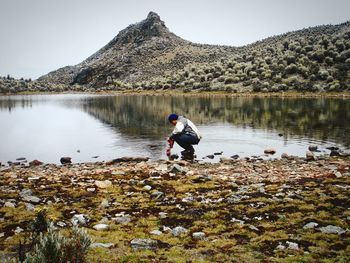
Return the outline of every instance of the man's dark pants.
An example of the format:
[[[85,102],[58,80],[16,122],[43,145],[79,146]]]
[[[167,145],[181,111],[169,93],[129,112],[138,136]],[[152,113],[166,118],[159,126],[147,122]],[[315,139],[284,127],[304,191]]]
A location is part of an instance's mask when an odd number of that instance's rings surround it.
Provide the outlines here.
[[[172,136],[172,138],[183,148],[187,151],[194,152],[194,149],[192,145],[198,144],[199,143],[199,139],[195,136],[188,134],[177,134]]]

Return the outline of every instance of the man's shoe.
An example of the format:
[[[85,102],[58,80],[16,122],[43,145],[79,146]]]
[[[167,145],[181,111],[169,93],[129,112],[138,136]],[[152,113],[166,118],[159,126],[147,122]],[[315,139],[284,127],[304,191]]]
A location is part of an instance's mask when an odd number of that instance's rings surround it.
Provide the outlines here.
[[[192,149],[187,150],[181,151],[181,154],[184,155],[193,155],[194,154],[194,150]]]

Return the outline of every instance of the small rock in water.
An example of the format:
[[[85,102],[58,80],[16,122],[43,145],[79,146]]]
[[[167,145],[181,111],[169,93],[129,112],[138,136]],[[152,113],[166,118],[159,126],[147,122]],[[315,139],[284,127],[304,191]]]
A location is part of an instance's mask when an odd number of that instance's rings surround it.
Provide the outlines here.
[[[240,156],[238,154],[236,154],[230,157],[233,159],[238,159]]]
[[[327,147],[325,148],[331,151],[336,151],[340,149],[338,147],[330,146],[332,147]]]
[[[71,164],[72,163],[71,159],[73,158],[69,157],[62,157],[60,160],[61,164]]]
[[[18,161],[25,161],[27,159],[25,157],[21,157],[16,159]]]
[[[279,133],[278,136],[282,137],[284,135],[281,133]]]
[[[214,159],[215,156],[213,155],[207,155],[206,157],[210,159]]]
[[[214,155],[222,155],[223,153],[223,151],[219,152],[215,152]]]
[[[276,153],[276,150],[272,148],[267,148],[269,149],[265,149],[264,152],[266,154],[271,154],[272,155]]]
[[[80,153],[80,150],[78,148],[77,152]]]
[[[310,145],[308,148],[309,151],[314,152],[318,151],[318,146],[314,145]]]
[[[92,156],[92,158],[96,158],[95,159],[99,157],[100,156]]]

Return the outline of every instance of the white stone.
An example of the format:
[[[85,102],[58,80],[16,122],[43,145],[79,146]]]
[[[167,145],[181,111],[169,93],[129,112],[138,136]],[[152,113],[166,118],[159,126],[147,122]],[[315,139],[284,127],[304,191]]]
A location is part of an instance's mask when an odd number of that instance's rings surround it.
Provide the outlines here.
[[[35,196],[27,196],[23,197],[23,200],[30,203],[38,203],[42,200],[41,199]]]
[[[203,240],[206,236],[207,235],[203,232],[194,232],[192,235],[193,238],[197,240]]]
[[[181,226],[178,226],[171,230],[171,234],[174,236],[179,236],[187,232],[187,229]]]
[[[24,229],[20,228],[22,227],[17,226],[14,232],[16,234],[20,233],[24,231]]]
[[[5,202],[4,207],[15,208],[15,204],[11,202]]]
[[[312,222],[308,223],[302,227],[304,228],[302,229],[313,229],[318,226],[318,223]]]
[[[336,178],[341,178],[342,176],[342,175],[339,171],[335,173]]]
[[[159,212],[159,218],[163,219],[167,217],[167,213],[165,212]]]
[[[153,188],[149,185],[145,185],[143,188],[144,191],[149,191]]]
[[[78,214],[73,216],[72,220],[71,220],[73,225],[85,225],[89,222],[90,218],[86,215],[82,214]]]
[[[285,243],[288,245],[288,249],[295,250],[299,250],[299,247],[297,243],[288,241]]]
[[[137,239],[133,239],[130,243],[132,248],[137,249],[153,249],[157,248],[158,241],[151,239],[145,239],[135,238]]]
[[[106,180],[102,181],[97,180],[93,183],[99,188],[104,189],[112,186],[112,182],[110,180]]]
[[[323,233],[332,234],[336,234],[340,235],[346,232],[346,230],[345,230],[340,227],[331,225],[327,225],[326,227],[322,227],[318,229]]]
[[[149,233],[152,235],[158,235],[156,236],[162,235],[162,232],[159,230],[154,230]]]
[[[112,243],[92,243],[90,246],[90,247],[95,248],[110,248],[114,246],[114,244]]]
[[[106,230],[110,227],[106,224],[96,224],[98,225],[94,225],[93,228],[98,231],[101,231]]]

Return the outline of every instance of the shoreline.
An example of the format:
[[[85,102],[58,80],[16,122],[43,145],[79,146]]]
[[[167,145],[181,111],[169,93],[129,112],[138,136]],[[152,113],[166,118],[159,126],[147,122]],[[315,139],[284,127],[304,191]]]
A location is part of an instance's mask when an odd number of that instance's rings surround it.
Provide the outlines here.
[[[170,96],[203,97],[240,97],[279,98],[337,98],[350,99],[350,92],[326,92],[322,93],[308,92],[270,92],[266,93],[262,92],[240,92],[236,93],[218,92],[186,92],[174,90],[170,91],[166,90],[142,91],[137,91],[133,90],[127,91],[110,91],[106,90],[100,91],[86,91],[88,92],[80,91],[75,91],[71,91],[57,92],[40,92],[42,91],[34,92],[23,92],[0,94],[0,97],[18,96],[43,95],[67,95],[71,94],[92,95],[102,95],[121,96],[125,95],[146,96]]]

